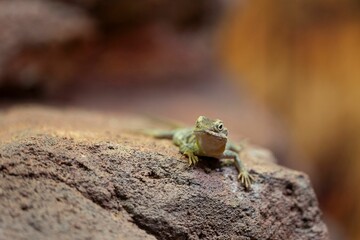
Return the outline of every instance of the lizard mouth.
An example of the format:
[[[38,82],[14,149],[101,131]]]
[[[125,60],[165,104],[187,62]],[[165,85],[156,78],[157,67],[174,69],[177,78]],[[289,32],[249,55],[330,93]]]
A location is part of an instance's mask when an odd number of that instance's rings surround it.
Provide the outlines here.
[[[213,136],[219,138],[225,139],[228,137],[223,133],[218,133],[213,131],[207,130],[194,130],[195,135],[196,134],[203,135],[205,134]]]

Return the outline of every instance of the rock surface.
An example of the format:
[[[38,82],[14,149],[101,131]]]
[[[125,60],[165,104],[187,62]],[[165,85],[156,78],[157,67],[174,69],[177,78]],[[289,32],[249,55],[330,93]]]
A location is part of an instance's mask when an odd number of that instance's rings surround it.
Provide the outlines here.
[[[321,219],[321,215],[315,195],[308,178],[305,174],[278,166],[262,151],[252,147],[246,149],[246,164],[256,179],[251,191],[245,191],[236,180],[236,170],[233,166],[221,167],[217,161],[210,159],[204,159],[195,167],[188,167],[185,158],[178,153],[178,149],[168,140],[156,140],[125,131],[125,129],[151,126],[140,119],[122,116],[104,115],[76,110],[60,110],[38,107],[15,107],[0,113],[0,239],[7,239],[213,239],[328,239],[326,226]]]

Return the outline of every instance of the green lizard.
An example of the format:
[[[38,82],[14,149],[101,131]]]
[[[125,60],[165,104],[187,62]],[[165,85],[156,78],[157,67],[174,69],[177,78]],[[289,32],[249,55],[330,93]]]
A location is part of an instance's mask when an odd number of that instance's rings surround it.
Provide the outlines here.
[[[248,172],[245,167],[239,156],[240,147],[228,141],[228,131],[221,120],[212,120],[201,115],[197,120],[194,128],[183,128],[166,131],[150,130],[145,133],[156,138],[163,138],[172,139],[175,145],[179,146],[180,152],[188,157],[189,165],[195,165],[199,160],[198,156],[212,157],[220,159],[233,159],[236,167],[238,170],[238,180],[244,185],[247,190],[250,186],[254,179]]]

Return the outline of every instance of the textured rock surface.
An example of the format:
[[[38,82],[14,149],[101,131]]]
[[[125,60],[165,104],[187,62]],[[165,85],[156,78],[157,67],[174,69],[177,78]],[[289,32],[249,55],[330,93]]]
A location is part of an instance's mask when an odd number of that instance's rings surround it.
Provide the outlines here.
[[[264,152],[250,147],[246,151],[246,163],[257,180],[251,191],[245,191],[236,180],[236,171],[234,167],[220,167],[218,161],[205,158],[197,167],[188,168],[185,158],[178,153],[178,149],[166,140],[157,140],[125,132],[129,128],[147,125],[139,119],[120,116],[107,116],[75,110],[58,110],[37,107],[27,108],[11,108],[0,115],[0,238],[13,239],[67,239],[92,237],[96,239],[308,239],[327,239],[327,229],[322,221],[316,198],[307,176],[300,172],[290,170],[274,164]]]

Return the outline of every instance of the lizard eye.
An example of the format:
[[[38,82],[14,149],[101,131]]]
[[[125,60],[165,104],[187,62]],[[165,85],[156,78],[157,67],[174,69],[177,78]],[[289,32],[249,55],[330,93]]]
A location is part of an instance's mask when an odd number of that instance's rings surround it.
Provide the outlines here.
[[[223,123],[218,123],[216,126],[217,130],[222,131],[224,127],[223,128]]]

